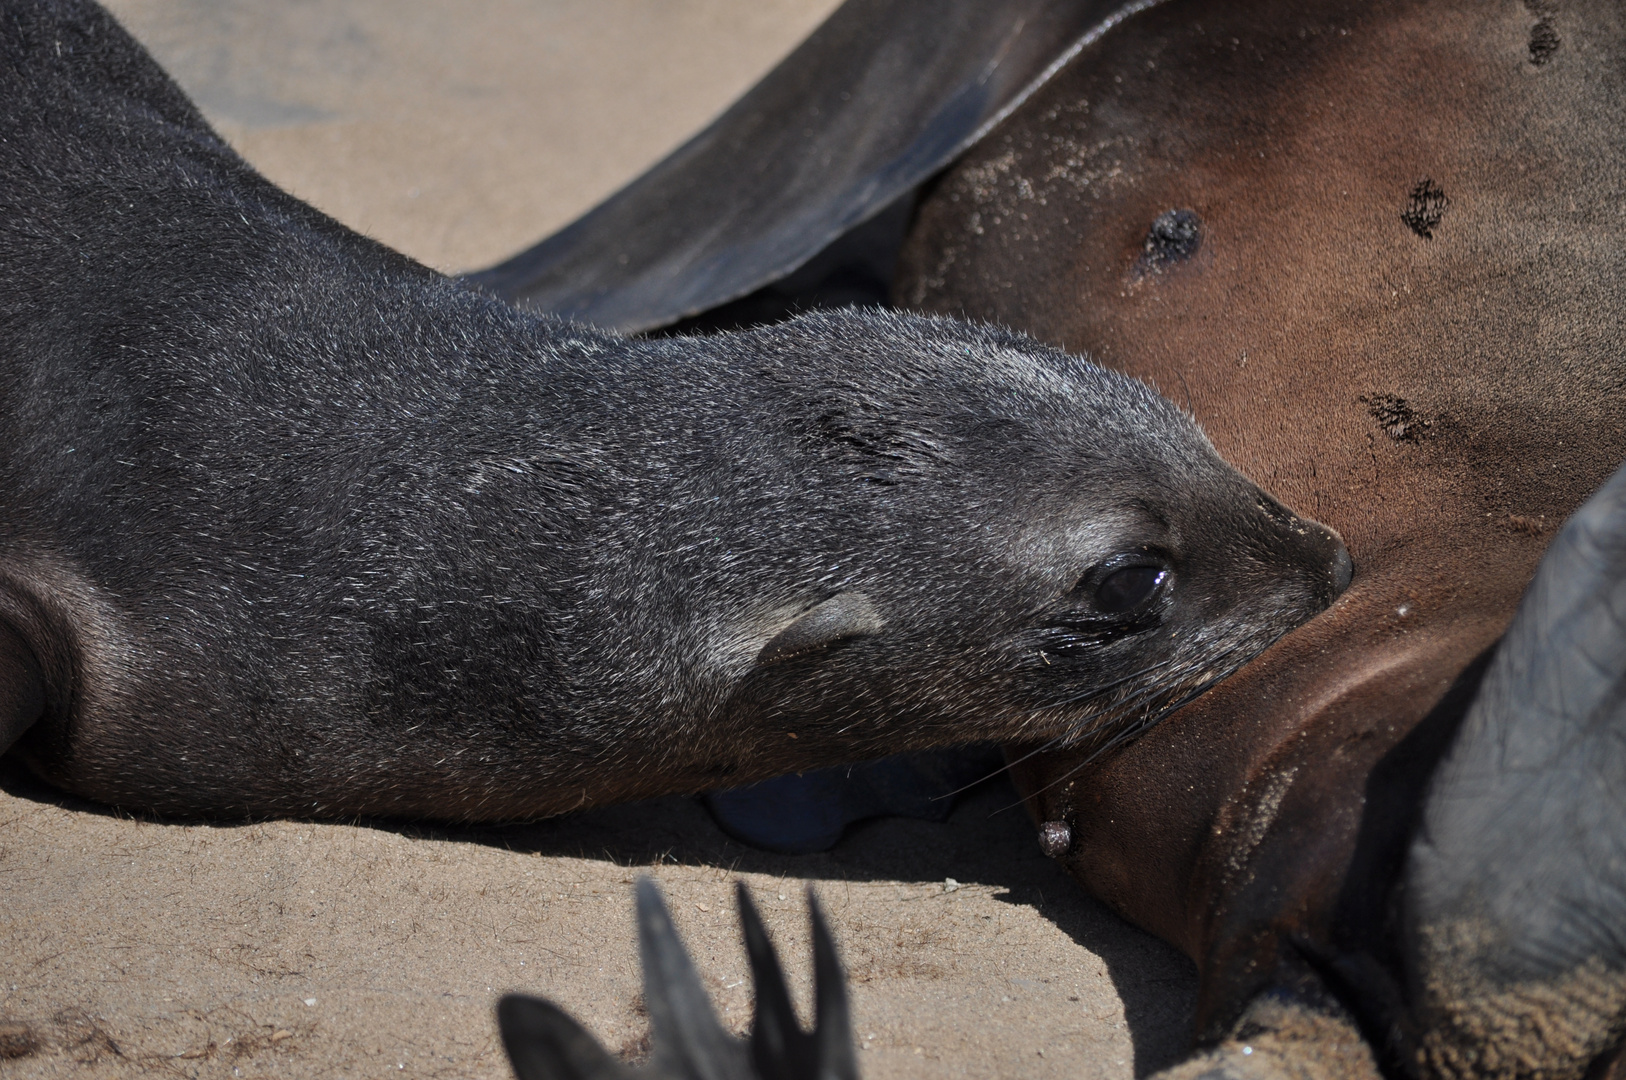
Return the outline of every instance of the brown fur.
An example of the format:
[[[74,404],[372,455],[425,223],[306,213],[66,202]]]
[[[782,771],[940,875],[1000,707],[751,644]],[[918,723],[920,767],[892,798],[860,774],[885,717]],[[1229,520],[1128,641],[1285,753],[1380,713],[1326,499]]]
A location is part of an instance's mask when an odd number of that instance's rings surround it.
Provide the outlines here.
[[[1184,947],[1204,968],[1200,1027],[1217,1038],[1253,995],[1300,961],[1291,941],[1335,951],[1339,904],[1369,884],[1350,875],[1362,831],[1403,831],[1405,818],[1365,804],[1376,766],[1430,712],[1504,628],[1552,530],[1625,456],[1626,327],[1617,295],[1626,270],[1620,199],[1626,33],[1617,4],[1571,0],[1534,11],[1519,2],[1277,1],[1247,5],[1193,0],[1159,5],[1093,45],[944,178],[924,202],[903,258],[897,298],[913,308],[999,320],[1149,380],[1194,411],[1222,453],[1279,499],[1341,531],[1357,566],[1354,586],[1331,610],[1285,639],[1236,677],[1105,762],[1049,754],[1021,771],[1039,819],[1072,823],[1072,872],[1131,919]],[[1194,212],[1198,236],[1182,233],[1169,211]]]

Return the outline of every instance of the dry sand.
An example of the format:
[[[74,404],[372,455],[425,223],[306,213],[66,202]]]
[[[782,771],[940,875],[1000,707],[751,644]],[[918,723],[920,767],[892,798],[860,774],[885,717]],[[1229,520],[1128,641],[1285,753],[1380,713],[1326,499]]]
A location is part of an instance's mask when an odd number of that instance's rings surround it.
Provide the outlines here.
[[[476,830],[283,822],[223,826],[133,819],[61,797],[0,761],[0,1074],[8,1078],[121,1076],[149,1072],[187,1077],[508,1076],[490,1012],[498,993],[515,988],[555,998],[628,1057],[644,1052],[629,884],[641,872],[660,880],[729,1026],[744,1027],[751,1006],[730,891],[737,877],[752,885],[804,997],[808,972],[802,882],[819,888],[851,972],[861,1065],[868,1080],[948,1075],[1126,1080],[1172,1062],[1184,1047],[1195,980],[1189,962],[1108,914],[1038,852],[1031,827],[1002,782],[975,792],[945,825],[891,819],[858,827],[832,854],[803,857],[764,855],[729,841],[685,798],[600,810],[537,825]],[[484,265],[557,227],[651,163],[723,107],[835,6],[828,0],[581,0],[453,2],[417,0],[123,0],[113,6],[247,157],[274,179],[351,225],[446,271]]]

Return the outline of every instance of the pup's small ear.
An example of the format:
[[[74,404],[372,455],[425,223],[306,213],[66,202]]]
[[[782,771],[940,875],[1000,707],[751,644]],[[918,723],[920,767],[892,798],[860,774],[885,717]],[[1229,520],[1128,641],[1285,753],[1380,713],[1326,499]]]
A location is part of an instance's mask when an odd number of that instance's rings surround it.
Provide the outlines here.
[[[545,1000],[509,993],[498,1002],[497,1013],[502,1040],[518,1080],[632,1080],[633,1071],[612,1056],[578,1023],[557,1007]]]
[[[778,662],[847,639],[879,633],[886,625],[879,611],[866,594],[855,591],[846,591],[831,597],[803,613],[766,643],[758,654],[756,662],[759,666]]]

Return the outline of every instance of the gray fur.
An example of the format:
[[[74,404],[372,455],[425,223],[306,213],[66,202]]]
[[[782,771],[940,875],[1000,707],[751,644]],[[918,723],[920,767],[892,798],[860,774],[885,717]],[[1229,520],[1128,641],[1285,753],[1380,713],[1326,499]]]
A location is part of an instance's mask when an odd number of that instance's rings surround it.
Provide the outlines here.
[[[79,0],[0,3],[0,463],[0,615],[37,660],[46,705],[18,747],[38,773],[84,795],[130,807],[223,813],[390,814],[481,820],[555,813],[594,801],[698,789],[882,753],[981,739],[1121,739],[1326,605],[1340,586],[1336,537],[1289,514],[1223,463],[1187,417],[1139,383],[1000,329],[875,312],[818,314],[755,332],[636,341],[514,311],[352,233],[264,182],[218,139],[150,59],[101,10]],[[1085,584],[1111,558],[1151,551],[1170,565],[1172,586],[1135,625],[1099,617]],[[869,606],[789,649],[770,647],[801,612],[860,593]]]

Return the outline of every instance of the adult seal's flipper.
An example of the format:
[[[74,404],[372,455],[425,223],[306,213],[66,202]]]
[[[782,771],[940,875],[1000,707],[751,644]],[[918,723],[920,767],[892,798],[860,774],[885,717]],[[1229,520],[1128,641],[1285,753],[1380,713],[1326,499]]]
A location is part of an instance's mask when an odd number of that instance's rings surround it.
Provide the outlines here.
[[[795,1015],[781,965],[761,919],[742,883],[736,890],[754,985],[757,1008],[748,1042],[739,1040],[721,1026],[654,881],[644,877],[637,885],[637,910],[644,982],[643,995],[650,1019],[651,1060],[636,1072],[615,1060],[576,1022],[549,1001],[509,994],[497,1006],[500,1031],[518,1080],[786,1080],[859,1080],[844,975],[832,936],[810,889],[808,897],[814,957],[814,1030],[804,1032]]]
[[[1574,515],[1550,546],[1448,754],[1435,774],[1410,856],[1404,892],[1409,990],[1419,1009],[1411,1024],[1419,1063],[1433,1075],[1531,1075],[1578,1078],[1626,1036],[1626,474],[1624,467]]]
[[[1049,77],[1067,58],[1127,15],[1158,0],[848,0],[814,34],[715,122],[615,195],[561,231],[497,266],[469,275],[469,280],[521,306],[631,333],[659,327],[745,295],[794,271],[851,229],[885,209],[956,157]]]
[[[497,1007],[499,1030],[517,1080],[631,1080],[637,1074],[610,1054],[577,1022],[553,1003],[532,997],[511,994],[503,996]]]

